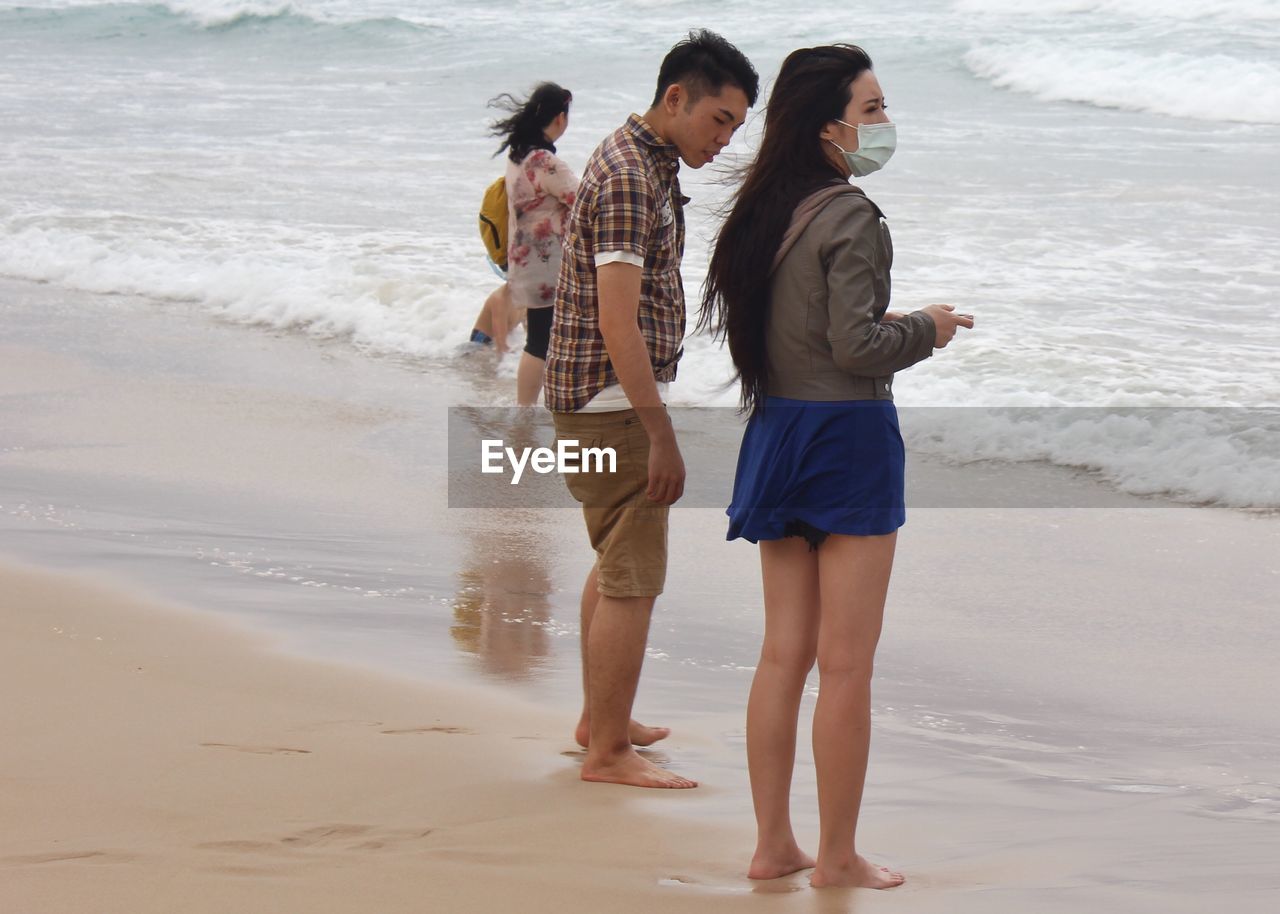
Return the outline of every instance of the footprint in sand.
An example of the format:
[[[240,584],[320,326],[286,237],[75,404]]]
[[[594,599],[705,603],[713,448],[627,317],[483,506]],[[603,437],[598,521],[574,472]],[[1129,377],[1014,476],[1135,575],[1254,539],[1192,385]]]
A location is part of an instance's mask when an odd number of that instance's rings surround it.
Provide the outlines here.
[[[379,727],[384,725],[383,721],[366,719],[344,719],[340,720],[319,721],[290,728],[290,732],[304,733],[311,732],[316,732],[354,727]]]
[[[279,842],[297,848],[306,848],[318,846],[329,846],[346,842],[356,838],[362,838],[373,830],[370,826],[345,824],[335,824],[315,827],[281,838]]]
[[[429,837],[436,830],[429,827],[402,829],[386,829],[362,824],[336,823],[311,827],[270,840],[232,840],[208,842],[197,845],[198,849],[226,853],[279,856],[294,856],[296,852],[323,851],[392,851],[413,845]]]
[[[284,747],[256,746],[205,742],[200,743],[200,747],[228,749],[235,751],[257,754],[276,755],[294,755],[311,754],[311,750]]]
[[[211,867],[210,871],[224,876],[241,877],[248,877],[257,879],[279,877],[285,874],[266,867],[259,867],[228,865]]]
[[[744,886],[735,882],[731,883],[692,877],[684,875],[674,875],[669,877],[658,880],[658,886],[665,888],[672,888],[695,891],[699,893],[723,895],[744,895],[756,893],[760,891],[758,886]],[[780,889],[774,888],[767,891],[774,892],[782,891],[786,893],[797,889],[789,886]]]
[[[35,865],[70,862],[88,862],[98,864],[111,864],[128,863],[135,859],[132,855],[111,851],[95,851],[65,851],[0,858],[0,862],[9,865]]]
[[[258,853],[270,852],[278,850],[277,845],[267,841],[233,840],[208,842],[195,845],[199,849],[231,852]]]

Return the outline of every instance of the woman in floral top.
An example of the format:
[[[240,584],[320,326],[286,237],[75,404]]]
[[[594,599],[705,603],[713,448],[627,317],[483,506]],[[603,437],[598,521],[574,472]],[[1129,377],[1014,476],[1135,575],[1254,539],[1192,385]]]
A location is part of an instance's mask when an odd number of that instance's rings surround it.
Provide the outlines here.
[[[513,308],[526,308],[527,337],[517,376],[517,402],[522,406],[534,406],[541,390],[565,226],[575,198],[578,178],[555,154],[555,143],[567,129],[571,93],[554,83],[542,83],[523,104],[506,94],[490,103],[508,110],[511,116],[492,125],[492,133],[505,139],[498,152],[508,152],[508,163],[505,177],[509,204],[508,280]]]

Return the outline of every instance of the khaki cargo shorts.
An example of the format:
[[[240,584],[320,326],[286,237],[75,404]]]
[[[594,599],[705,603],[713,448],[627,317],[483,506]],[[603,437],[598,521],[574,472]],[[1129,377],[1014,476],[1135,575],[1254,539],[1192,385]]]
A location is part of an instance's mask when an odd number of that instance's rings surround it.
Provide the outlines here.
[[[598,413],[552,413],[558,441],[576,440],[579,448],[606,448],[614,450],[616,472],[596,472],[595,461],[582,461],[590,471],[563,475],[571,494],[581,504],[591,544],[597,554],[598,588],[602,595],[613,597],[655,597],[663,591],[666,573],[669,506],[657,504],[647,498],[649,439],[636,412],[630,409]]]

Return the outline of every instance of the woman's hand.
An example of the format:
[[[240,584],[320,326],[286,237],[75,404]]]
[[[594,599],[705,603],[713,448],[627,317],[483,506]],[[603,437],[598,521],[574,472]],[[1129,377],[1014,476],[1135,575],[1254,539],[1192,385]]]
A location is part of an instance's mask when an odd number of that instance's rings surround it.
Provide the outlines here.
[[[945,304],[933,304],[921,309],[932,318],[936,328],[934,348],[944,348],[954,337],[958,327],[973,328],[974,324],[973,314],[957,314],[953,305]]]

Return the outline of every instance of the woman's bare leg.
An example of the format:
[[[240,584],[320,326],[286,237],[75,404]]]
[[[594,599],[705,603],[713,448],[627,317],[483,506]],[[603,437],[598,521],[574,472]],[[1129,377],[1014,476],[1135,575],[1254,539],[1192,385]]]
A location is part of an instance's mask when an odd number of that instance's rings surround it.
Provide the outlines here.
[[[813,744],[818,790],[820,833],[817,864],[810,883],[815,886],[852,886],[888,888],[901,884],[905,878],[868,862],[856,851],[856,830],[866,776],[870,738],[870,696],[874,656],[880,633],[896,543],[896,535],[863,537],[830,535],[818,550],[821,625],[816,656],[821,677],[814,721]]]
[[[522,407],[530,407],[536,405],[543,386],[545,361],[530,354],[526,351],[521,351],[517,374],[517,404]]]
[[[818,556],[801,537],[760,542],[765,611],[765,631],[760,658],[754,676],[747,709],[747,751],[750,778],[758,831],[757,846],[747,874],[752,879],[772,879],[814,866],[814,860],[799,848],[792,829],[789,801],[794,764],[798,713],[806,679],[815,661],[819,621]]]
[[[492,331],[489,335],[493,338],[496,351],[500,354],[507,352],[507,341],[511,327],[511,318],[512,306],[510,284],[504,283],[494,291],[486,301],[485,307],[489,314]]]

